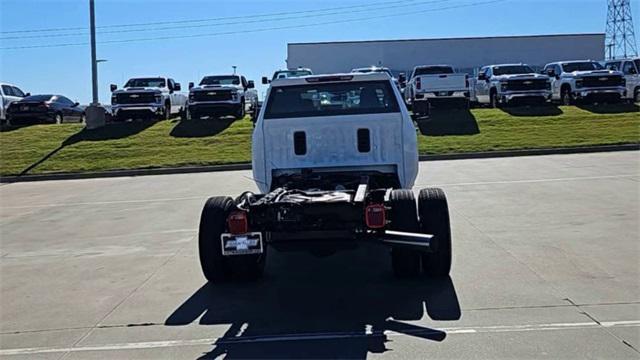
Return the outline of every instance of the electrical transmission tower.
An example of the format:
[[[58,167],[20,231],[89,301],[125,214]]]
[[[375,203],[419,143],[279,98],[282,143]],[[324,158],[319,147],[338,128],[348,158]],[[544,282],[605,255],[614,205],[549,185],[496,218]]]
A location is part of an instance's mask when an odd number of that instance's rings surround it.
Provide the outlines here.
[[[608,4],[606,30],[606,38],[605,42],[607,59],[626,58],[638,55],[635,37],[634,27],[632,17],[630,0],[608,0]]]

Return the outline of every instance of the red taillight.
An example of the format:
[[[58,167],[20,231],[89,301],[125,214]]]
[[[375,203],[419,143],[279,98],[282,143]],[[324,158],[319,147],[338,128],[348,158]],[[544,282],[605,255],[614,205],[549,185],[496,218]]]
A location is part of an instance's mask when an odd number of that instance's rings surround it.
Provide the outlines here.
[[[229,214],[227,221],[227,225],[230,233],[235,234],[243,234],[248,232],[248,222],[247,213],[244,211],[234,211]]]
[[[375,229],[383,228],[386,224],[386,218],[385,207],[381,204],[374,204],[368,205],[365,209],[365,221],[368,228]]]
[[[417,89],[421,89],[421,79],[422,78],[418,77],[416,79],[416,87]]]

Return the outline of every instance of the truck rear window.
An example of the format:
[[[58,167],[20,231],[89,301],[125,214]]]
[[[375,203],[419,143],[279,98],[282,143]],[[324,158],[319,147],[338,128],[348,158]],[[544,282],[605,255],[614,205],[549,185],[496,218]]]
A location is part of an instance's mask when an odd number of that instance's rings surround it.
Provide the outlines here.
[[[447,74],[454,73],[454,72],[453,68],[445,66],[430,66],[432,67],[428,67],[416,68],[414,75],[414,76],[421,75]]]
[[[270,93],[264,117],[266,119],[344,115],[400,112],[400,108],[389,81],[368,81],[366,82],[322,83],[317,83],[293,86],[273,87]]]

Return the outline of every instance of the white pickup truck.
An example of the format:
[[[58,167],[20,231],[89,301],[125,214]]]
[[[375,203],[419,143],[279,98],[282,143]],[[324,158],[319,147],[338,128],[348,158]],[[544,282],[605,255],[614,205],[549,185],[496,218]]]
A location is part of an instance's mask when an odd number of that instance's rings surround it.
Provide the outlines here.
[[[484,104],[494,108],[502,104],[506,105],[513,101],[520,100],[534,101],[540,103],[544,103],[550,99],[551,95],[551,85],[550,78],[546,75],[536,73],[530,66],[523,64],[502,64],[498,65],[490,65],[482,67],[479,72],[471,87],[471,100],[479,104]]]
[[[219,196],[209,198],[201,214],[199,232],[199,259],[205,277],[212,283],[247,277],[252,278],[260,276],[263,270],[268,246],[283,251],[305,250],[325,254],[369,244],[390,246],[391,266],[397,277],[413,277],[424,274],[430,277],[448,277],[451,265],[451,235],[447,201],[443,191],[436,188],[422,189],[416,202],[412,189],[418,172],[418,156],[416,132],[411,117],[402,102],[399,91],[388,75],[380,73],[357,74],[350,73],[279,79],[272,82],[256,124],[252,140],[252,160],[253,177],[261,193],[247,191],[237,197]]]
[[[243,75],[231,74],[233,75],[215,75],[205,76],[196,87],[193,82],[189,82],[189,96],[186,111],[186,120],[199,119],[203,117],[215,117],[231,115],[237,120],[244,118],[247,111],[251,112],[253,118],[257,117],[258,107],[258,95],[253,80],[247,80]]]
[[[551,78],[552,84],[552,100],[560,101],[564,105],[571,105],[578,100],[589,101],[604,101],[617,102],[626,97],[626,81],[623,73],[619,71],[607,70],[598,62],[590,60],[581,60],[577,61],[572,61],[558,62],[547,64],[543,71]]]
[[[120,121],[137,118],[146,118],[169,119],[172,115],[182,113],[186,105],[186,96],[181,93],[181,85],[170,78],[166,77],[143,77],[139,78],[131,78],[125,84],[123,89],[117,90],[116,84],[111,84],[112,97],[111,99],[113,120]]]
[[[640,104],[640,58],[631,58],[629,59],[620,59],[610,60],[605,63],[605,67],[609,70],[617,71],[621,71],[624,75],[626,83],[626,99]]]
[[[409,77],[404,93],[406,104],[411,107],[415,115],[428,114],[430,106],[449,105],[456,103],[461,104],[465,107],[469,107],[469,75],[462,73],[457,73],[451,65],[421,65],[414,68]]]
[[[469,86],[468,75],[464,73],[456,73],[453,67],[448,65],[425,65],[415,67],[411,73],[408,80],[405,91],[405,96],[406,102],[412,109],[415,114],[426,114],[430,106],[436,104],[450,104],[457,101],[462,103],[465,107],[469,105]]]

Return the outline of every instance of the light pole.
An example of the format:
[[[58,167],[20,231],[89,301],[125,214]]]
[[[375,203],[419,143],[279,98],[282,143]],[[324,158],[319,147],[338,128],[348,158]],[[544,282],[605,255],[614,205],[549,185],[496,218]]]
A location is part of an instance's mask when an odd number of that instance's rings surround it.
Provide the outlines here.
[[[105,125],[105,109],[100,105],[98,95],[98,79],[97,66],[98,62],[103,62],[107,60],[97,60],[96,55],[96,45],[95,22],[95,13],[94,0],[89,0],[90,24],[91,63],[92,75],[92,102],[86,110],[86,128],[91,129],[100,127]]]
[[[233,75],[237,74],[236,73],[236,68],[238,67],[234,65],[233,67],[232,65],[233,71]]]

